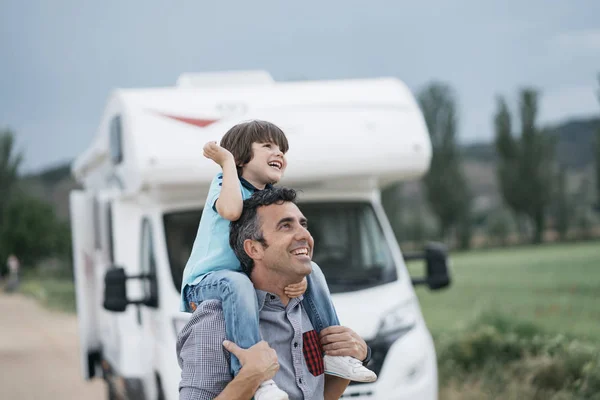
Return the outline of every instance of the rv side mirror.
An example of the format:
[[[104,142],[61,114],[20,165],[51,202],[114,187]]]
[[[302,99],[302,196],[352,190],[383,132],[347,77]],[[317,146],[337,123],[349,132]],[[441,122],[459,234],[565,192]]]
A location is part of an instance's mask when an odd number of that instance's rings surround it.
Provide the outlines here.
[[[112,268],[106,272],[105,279],[104,302],[103,307],[109,311],[120,312],[124,312],[128,304],[126,292],[126,282],[127,278],[123,268]]]
[[[426,266],[426,278],[413,278],[412,282],[414,286],[426,284],[430,290],[436,290],[444,288],[450,285],[451,281],[448,265],[448,257],[446,247],[440,243],[428,243],[425,247],[424,251],[419,253],[409,253],[404,256],[406,261],[415,260],[425,260]]]
[[[116,267],[107,271],[105,277],[104,303],[103,305],[106,310],[116,312],[124,312],[129,304],[146,305],[152,307],[156,307],[158,304],[156,296],[152,294],[147,298],[140,300],[128,300],[127,295],[126,281],[129,279],[149,279],[154,286],[156,282],[155,274],[145,274],[133,276],[126,276],[124,269]]]

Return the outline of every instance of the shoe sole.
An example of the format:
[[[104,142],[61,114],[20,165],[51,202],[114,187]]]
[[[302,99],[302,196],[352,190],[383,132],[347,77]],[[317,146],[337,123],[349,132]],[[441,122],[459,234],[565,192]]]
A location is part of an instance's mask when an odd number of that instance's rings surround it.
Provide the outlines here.
[[[375,378],[359,379],[353,379],[341,374],[331,371],[326,371],[323,373],[330,375],[336,376],[341,378],[346,379],[357,382],[370,383],[375,382],[377,379],[376,375]]]

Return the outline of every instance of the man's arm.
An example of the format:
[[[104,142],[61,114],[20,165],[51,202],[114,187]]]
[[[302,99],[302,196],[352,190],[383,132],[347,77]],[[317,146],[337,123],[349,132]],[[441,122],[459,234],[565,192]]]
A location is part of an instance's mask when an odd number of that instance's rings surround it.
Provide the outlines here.
[[[204,400],[217,399],[221,400],[238,399],[251,399],[260,383],[273,377],[279,368],[274,350],[270,348],[266,342],[261,342],[247,350],[240,349],[232,343],[225,341],[225,324],[220,301],[208,301],[202,303],[192,315],[191,319],[178,336],[177,347],[177,352],[179,364],[182,370],[179,395],[180,400]],[[226,349],[234,351],[242,363],[243,368],[235,379],[232,378]]]
[[[331,326],[324,329],[320,332],[321,343],[326,354],[334,356],[350,356],[362,361],[367,357],[367,344],[361,337],[348,327],[342,326]],[[338,377],[326,375],[325,379],[324,400],[336,400],[340,398],[351,381]]]
[[[229,351],[238,357],[243,367],[238,374],[215,400],[227,400],[250,399],[253,397],[260,384],[265,380],[272,379],[279,369],[276,353],[264,340],[246,350],[240,348],[232,342],[228,341],[224,341],[223,346]]]
[[[342,326],[331,326],[324,329],[320,332],[320,338],[323,349],[327,355],[336,356],[350,356],[362,361],[366,359],[368,352],[366,343],[361,337],[348,327]]]
[[[339,377],[325,374],[324,393],[324,400],[338,400],[342,395],[346,389],[350,382],[349,380]]]

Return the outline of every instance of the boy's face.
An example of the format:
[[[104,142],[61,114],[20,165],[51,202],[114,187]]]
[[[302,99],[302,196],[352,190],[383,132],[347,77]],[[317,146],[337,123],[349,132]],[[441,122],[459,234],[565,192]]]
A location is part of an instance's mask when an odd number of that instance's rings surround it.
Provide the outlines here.
[[[243,171],[242,176],[249,181],[253,183],[257,183],[264,185],[271,183],[276,183],[280,181],[287,166],[287,162],[284,154],[279,148],[279,146],[273,143],[252,143],[252,151],[253,157],[247,164],[242,167]]]

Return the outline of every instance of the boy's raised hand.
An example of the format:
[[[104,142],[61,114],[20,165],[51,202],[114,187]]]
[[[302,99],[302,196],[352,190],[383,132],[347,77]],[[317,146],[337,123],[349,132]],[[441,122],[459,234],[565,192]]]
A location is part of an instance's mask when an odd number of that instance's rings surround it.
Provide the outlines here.
[[[291,284],[285,287],[284,289],[284,293],[290,298],[294,298],[298,297],[303,294],[304,294],[307,288],[307,280],[305,276],[302,281],[299,283],[295,284]]]
[[[206,143],[203,148],[203,155],[208,158],[215,162],[223,168],[224,164],[229,161],[234,161],[234,158],[231,152],[226,149],[222,147],[215,141],[211,141]]]

